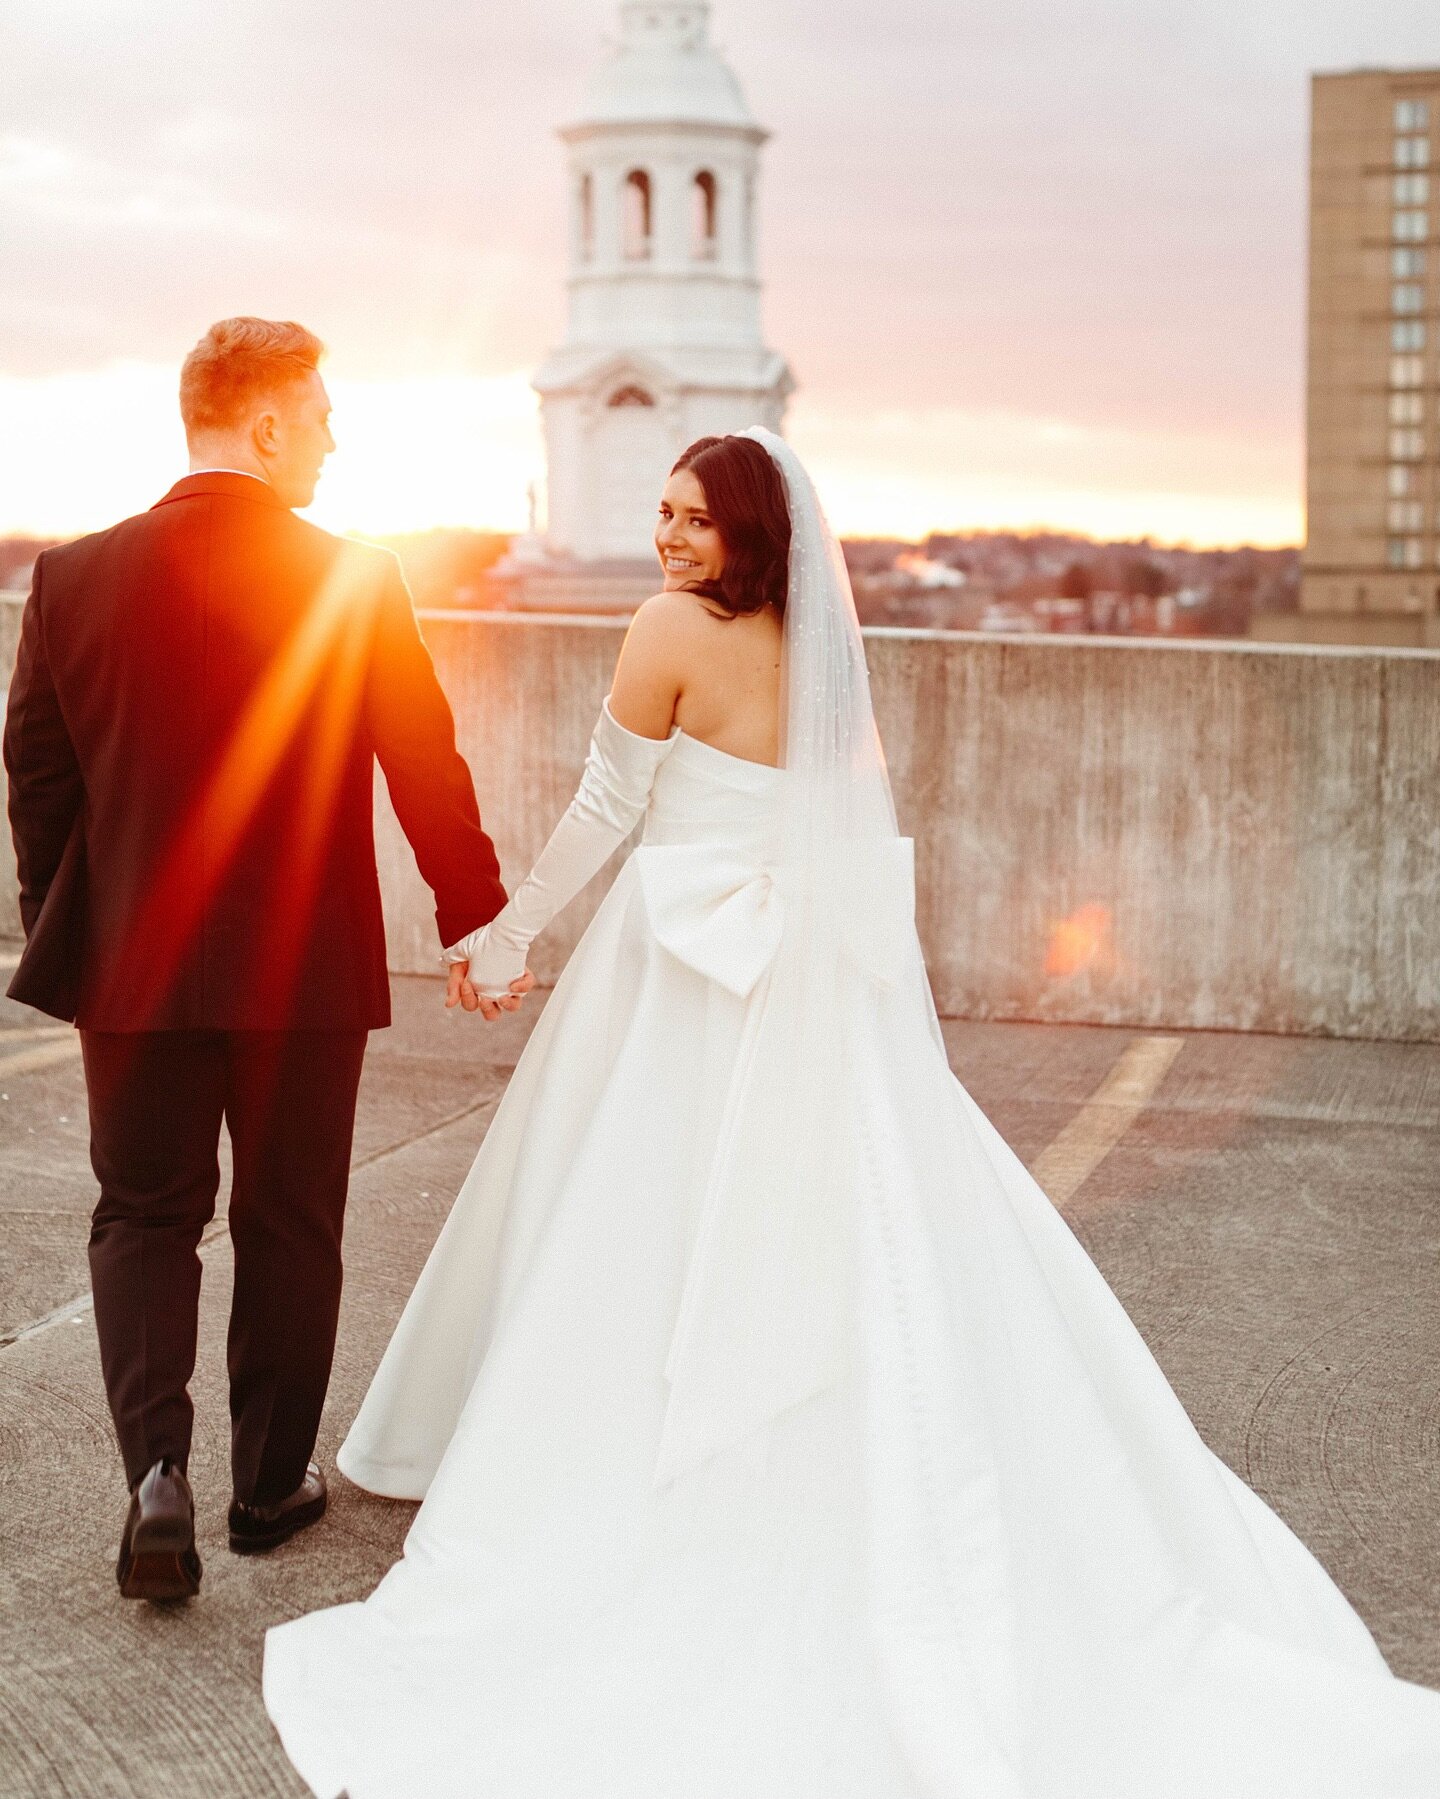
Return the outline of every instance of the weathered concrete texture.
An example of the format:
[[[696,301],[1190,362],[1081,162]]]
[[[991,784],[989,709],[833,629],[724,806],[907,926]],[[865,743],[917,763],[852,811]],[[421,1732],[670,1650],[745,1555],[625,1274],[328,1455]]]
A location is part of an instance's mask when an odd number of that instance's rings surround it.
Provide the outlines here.
[[[963,1016],[1440,1041],[1440,653],[1003,637],[877,629],[866,634],[876,700],[903,828],[916,837],[920,929],[940,1010]],[[624,628],[612,622],[428,613],[423,621],[508,879],[524,874],[573,792]],[[379,850],[393,968],[430,971],[437,955],[430,903],[379,783]],[[552,982],[604,889],[604,875],[537,946],[536,972]],[[16,927],[8,841],[0,851],[0,936]],[[0,624],[13,640],[14,605],[0,607]]]
[[[870,637],[877,701],[903,822],[916,833],[921,934],[941,1010],[962,1015],[1434,1039],[1440,1031],[1440,657],[1409,653],[930,638],[895,633]]]
[[[920,929],[938,1005],[946,1015],[1435,1040],[1440,1034],[1440,657],[1434,654],[1040,639],[881,630],[866,633],[876,704],[903,828],[916,837]],[[614,625],[431,614],[424,622],[508,877],[523,874],[573,792],[621,636]],[[391,817],[382,826],[382,863],[394,967],[431,968],[436,949],[427,899]],[[604,887],[604,878],[537,946],[537,973],[552,981]]]
[[[1275,1506],[1328,1566],[1371,1625],[1396,1672],[1440,1686],[1440,1305],[1432,1275],[1440,1242],[1440,1048],[1203,1034],[1189,1037],[1145,1112],[1067,1206],[1068,1217],[1141,1329],[1207,1441]],[[258,1696],[261,1641],[267,1625],[318,1606],[364,1597],[398,1554],[414,1508],[367,1497],[336,1476],[330,1516],[312,1533],[266,1558],[234,1559],[223,1544],[228,1476],[223,1337],[230,1284],[229,1244],[221,1229],[206,1248],[194,1463],[205,1579],[200,1601],[174,1613],[120,1601],[110,1571],[124,1503],[88,1311],[0,1348],[0,1799],[297,1799],[302,1791],[275,1744]],[[347,1280],[337,1361],[319,1449],[327,1469],[491,1116],[536,1011],[493,1027],[441,1010],[436,982],[396,982],[397,1028],[373,1038],[363,1091],[346,1245]],[[93,1190],[84,1159],[82,1082],[75,1057],[16,1073],[36,1017],[0,1003],[0,1304],[7,1334],[83,1291],[85,1221]],[[1134,1038],[1127,1030],[975,1022],[945,1025],[953,1065],[1008,1139],[1030,1162],[1075,1117]]]

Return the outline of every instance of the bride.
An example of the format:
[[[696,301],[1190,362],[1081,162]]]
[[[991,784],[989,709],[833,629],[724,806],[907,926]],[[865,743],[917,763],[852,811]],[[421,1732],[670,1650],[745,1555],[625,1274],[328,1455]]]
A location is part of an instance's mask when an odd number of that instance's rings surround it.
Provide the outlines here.
[[[529,944],[643,818],[644,832],[555,988],[338,1458],[342,1471],[372,1493],[423,1501],[401,1559],[367,1601],[314,1613],[268,1632],[263,1693],[290,1759],[319,1799],[1430,1799],[1440,1792],[1440,1694],[1393,1678],[1357,1613],[1288,1526],[1206,1448],[1123,1309],[1058,1214],[949,1071],[914,930],[910,842],[897,834],[845,567],[802,466],[780,438],[760,429],[691,446],[666,484],[657,533],[666,582],[632,624],[574,803],[501,917],[455,951],[487,1012],[522,973]]]

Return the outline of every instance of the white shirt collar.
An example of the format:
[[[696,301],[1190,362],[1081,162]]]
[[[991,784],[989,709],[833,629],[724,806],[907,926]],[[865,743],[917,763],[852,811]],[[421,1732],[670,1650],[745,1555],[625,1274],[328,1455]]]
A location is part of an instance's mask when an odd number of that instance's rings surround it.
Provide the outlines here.
[[[187,477],[215,473],[224,473],[244,476],[258,481],[267,487],[271,484],[263,477],[253,474],[254,472],[222,467],[208,467],[206,468],[189,470]]]

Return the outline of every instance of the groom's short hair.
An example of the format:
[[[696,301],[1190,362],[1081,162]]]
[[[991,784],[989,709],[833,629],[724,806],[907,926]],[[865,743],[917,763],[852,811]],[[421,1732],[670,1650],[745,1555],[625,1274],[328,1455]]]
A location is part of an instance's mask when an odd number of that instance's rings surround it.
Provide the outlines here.
[[[299,323],[242,316],[220,321],[211,326],[185,359],[180,376],[180,410],[187,434],[230,428],[243,423],[258,401],[280,392],[285,386],[315,370],[325,349],[321,340]]]

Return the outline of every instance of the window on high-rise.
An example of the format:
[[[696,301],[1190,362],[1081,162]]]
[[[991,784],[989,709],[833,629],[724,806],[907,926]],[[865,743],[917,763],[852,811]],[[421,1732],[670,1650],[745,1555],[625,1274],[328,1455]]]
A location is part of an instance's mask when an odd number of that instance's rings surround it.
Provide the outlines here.
[[[1418,282],[1396,283],[1392,288],[1392,310],[1398,314],[1417,314],[1424,310],[1424,287]]]
[[[1423,358],[1416,356],[1395,356],[1391,358],[1390,371],[1390,387],[1399,389],[1416,388],[1422,385],[1424,377],[1424,367]]]
[[[1397,242],[1422,242],[1428,237],[1428,215],[1423,211],[1395,211],[1393,218],[1392,234]]]
[[[1428,203],[1429,191],[1429,176],[1424,174],[1396,174],[1393,178],[1393,203],[1399,207],[1422,206]]]
[[[1392,393],[1389,402],[1389,418],[1392,425],[1415,425],[1424,422],[1424,396],[1418,391]]]
[[[1387,528],[1392,533],[1415,533],[1423,530],[1424,504],[1419,500],[1390,501],[1387,511]]]
[[[1395,320],[1391,326],[1391,349],[1398,353],[1412,353],[1423,352],[1426,346],[1426,329],[1423,320]]]
[[[1412,495],[1418,490],[1417,470],[1408,466],[1392,466],[1388,472],[1388,492],[1393,497],[1404,497]]]
[[[1393,278],[1400,279],[1423,277],[1426,272],[1426,253],[1424,249],[1408,248],[1394,248],[1391,255],[1391,273]]]
[[[1429,125],[1429,106],[1426,100],[1404,99],[1396,102],[1394,110],[1394,127],[1397,132],[1424,131]]]
[[[1397,462],[1418,461],[1423,458],[1425,452],[1424,435],[1420,429],[1392,429],[1389,438],[1389,455],[1391,460]]]
[[[1430,140],[1425,137],[1403,137],[1395,139],[1394,150],[1394,162],[1396,167],[1402,169],[1426,169],[1430,164]]]

